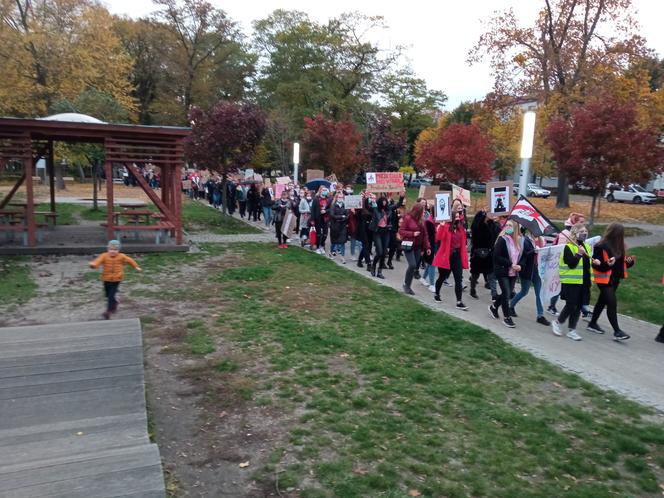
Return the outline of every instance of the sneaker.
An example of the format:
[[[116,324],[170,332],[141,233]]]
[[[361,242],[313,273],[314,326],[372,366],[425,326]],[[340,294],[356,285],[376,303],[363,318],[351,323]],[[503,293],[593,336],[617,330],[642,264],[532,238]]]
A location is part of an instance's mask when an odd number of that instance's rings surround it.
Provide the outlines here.
[[[592,318],[592,313],[588,312],[583,313],[582,311],[582,319],[585,321],[590,322]]]
[[[509,328],[515,328],[515,325],[511,318],[512,317],[508,317],[503,320],[504,325],[508,327]]]
[[[415,271],[414,276],[415,279],[420,279],[421,277],[421,275],[419,271]],[[394,268],[389,268],[392,269]]]
[[[452,287],[453,285],[446,280],[444,282],[443,280],[443,285],[447,287]]]
[[[346,264],[346,260],[345,257],[342,256],[341,259],[341,263],[345,265]]]
[[[537,320],[537,323],[547,326],[551,326],[551,322],[547,320],[544,316],[538,316],[536,322]]]
[[[587,330],[598,334],[604,334],[605,332],[599,325],[591,323],[589,323],[587,327]]]
[[[489,305],[488,308],[489,311],[491,315],[494,319],[500,319],[498,311],[493,305]]]
[[[435,285],[431,285],[428,287],[429,291],[436,293],[435,292]]]
[[[404,284],[403,286],[402,286],[405,293],[409,295],[415,295],[414,291],[408,286]]]
[[[559,336],[559,337],[562,336],[562,332],[561,331],[559,322],[556,320],[555,320],[551,322],[552,331],[554,335]]]
[[[479,298],[475,290],[471,290],[470,295],[471,297],[475,299],[479,299]]]
[[[555,306],[550,306],[547,308],[547,312],[552,315],[554,316],[558,316],[558,312]]]
[[[110,313],[108,311],[104,311],[106,312],[102,313],[102,317],[106,320],[110,319]]]
[[[456,305],[456,309],[463,310],[465,311],[469,309],[468,308],[462,301],[458,301]]]
[[[465,291],[466,290],[468,286],[465,284],[463,284],[462,289],[462,291]]]
[[[387,269],[394,270],[394,267],[391,262],[388,262],[387,265]]]
[[[631,336],[620,330],[616,332],[614,332],[614,338],[613,336],[614,341],[619,341],[617,342],[628,340]]]
[[[435,294],[434,296],[434,300],[438,302],[442,302],[442,299],[440,295],[439,294]]]
[[[575,331],[577,330],[572,329],[571,331],[570,329],[566,335],[566,336],[572,340],[577,341],[581,341],[582,339],[582,337]]]
[[[429,284],[425,278],[422,278],[418,280],[423,286],[428,287],[429,285]]]
[[[510,308],[510,316],[516,318],[519,316],[516,313],[514,308]]]

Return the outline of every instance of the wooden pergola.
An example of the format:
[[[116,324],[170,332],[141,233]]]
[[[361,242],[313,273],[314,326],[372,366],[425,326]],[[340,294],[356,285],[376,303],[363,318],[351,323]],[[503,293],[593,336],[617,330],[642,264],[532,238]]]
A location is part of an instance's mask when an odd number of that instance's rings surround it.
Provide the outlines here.
[[[183,142],[190,132],[190,128],[108,124],[104,123],[56,121],[34,119],[0,118],[0,173],[11,161],[23,164],[23,173],[6,197],[0,201],[0,211],[6,206],[24,182],[26,189],[26,222],[24,226],[15,229],[27,231],[28,246],[37,245],[37,227],[34,208],[33,167],[40,158],[45,158],[49,182],[51,211],[56,212],[55,195],[53,143],[58,141],[74,143],[78,142],[100,144],[105,148],[105,162],[107,217],[106,227],[109,240],[115,238],[116,228],[114,214],[113,165],[123,165],[133,174],[141,188],[160,211],[178,245],[182,243],[181,186],[181,169],[183,162]],[[161,197],[150,187],[134,165],[149,164],[159,167],[161,171]]]

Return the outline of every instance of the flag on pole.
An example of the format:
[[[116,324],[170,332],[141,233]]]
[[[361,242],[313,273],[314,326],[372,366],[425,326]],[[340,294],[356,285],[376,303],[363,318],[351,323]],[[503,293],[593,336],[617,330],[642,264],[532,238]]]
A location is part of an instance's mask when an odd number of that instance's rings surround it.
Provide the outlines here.
[[[553,235],[559,232],[558,228],[524,196],[520,196],[518,200],[515,204],[508,218],[515,221],[530,231],[534,236]]]

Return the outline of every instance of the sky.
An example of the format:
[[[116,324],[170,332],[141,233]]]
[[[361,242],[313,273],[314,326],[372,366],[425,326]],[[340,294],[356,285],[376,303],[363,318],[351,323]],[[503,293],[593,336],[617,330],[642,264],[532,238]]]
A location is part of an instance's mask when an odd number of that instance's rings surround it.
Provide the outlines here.
[[[309,14],[314,20],[325,21],[344,12],[359,11],[365,14],[383,16],[389,29],[378,35],[376,41],[384,47],[400,45],[405,46],[407,59],[419,77],[425,79],[429,88],[444,91],[448,97],[447,108],[452,109],[465,100],[478,100],[491,90],[493,81],[487,61],[470,67],[466,61],[468,53],[484,30],[483,25],[494,13],[511,7],[524,24],[531,25],[542,2],[531,0],[482,0],[414,2],[386,0],[335,0],[331,1],[309,0],[208,0],[217,7],[225,10],[230,17],[242,26],[246,35],[251,34],[251,21],[267,17],[274,9],[300,10]],[[640,34],[648,40],[648,46],[656,51],[660,57],[664,57],[664,31],[661,27],[661,21],[664,17],[664,2],[660,0],[632,0],[637,12],[637,20],[641,26]],[[106,5],[112,13],[138,18],[153,12],[155,7],[151,0],[105,0]]]

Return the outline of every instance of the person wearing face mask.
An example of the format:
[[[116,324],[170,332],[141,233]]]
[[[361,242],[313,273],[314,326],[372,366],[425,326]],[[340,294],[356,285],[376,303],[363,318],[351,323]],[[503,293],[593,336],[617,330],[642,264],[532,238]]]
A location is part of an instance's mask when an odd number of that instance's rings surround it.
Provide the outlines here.
[[[288,212],[292,207],[291,201],[288,197],[288,193],[284,190],[281,194],[280,200],[275,201],[272,210],[272,222],[275,227],[275,231],[278,242],[278,248],[284,249],[288,247],[286,235],[282,234],[282,226]]]
[[[424,204],[417,202],[409,213],[405,215],[398,232],[400,236],[403,249],[408,265],[403,286],[404,292],[410,295],[415,295],[411,287],[415,271],[420,263],[422,254],[430,254],[431,250],[424,220]]]
[[[299,205],[300,219],[300,236],[302,248],[305,245],[309,235],[309,231],[311,215],[311,211],[313,199],[310,191],[304,189],[301,198]]]
[[[270,188],[264,187],[261,193],[261,205],[263,213],[264,221],[266,227],[269,227],[272,221],[272,207],[274,203],[272,199],[272,193]]]
[[[349,211],[345,209],[344,202],[344,191],[338,190],[334,196],[333,202],[330,208],[330,233],[331,245],[330,258],[336,257],[338,251],[341,256],[342,265],[346,263],[345,256],[345,249],[347,238],[347,228],[349,215]]]
[[[476,290],[480,275],[484,275],[484,281],[488,284],[491,294],[492,301],[497,298],[497,285],[493,269],[493,249],[498,236],[500,232],[500,226],[491,216],[487,208],[477,212],[472,222],[470,231],[471,235],[470,282],[470,296],[475,299],[479,298]]]
[[[436,241],[440,244],[433,261],[433,265],[437,267],[440,272],[435,284],[435,293],[434,300],[441,301],[440,291],[442,286],[443,281],[447,279],[452,273],[455,283],[456,308],[464,311],[468,309],[462,300],[463,284],[463,270],[469,268],[466,244],[466,232],[462,222],[462,213],[458,211],[452,211],[452,220],[448,223],[442,223],[438,226],[436,234]]]
[[[363,260],[366,264],[367,271],[371,271],[371,256],[373,241],[373,232],[369,229],[373,212],[372,203],[372,198],[375,202],[375,196],[365,191],[361,193],[362,199],[362,208],[356,211],[357,226],[356,229],[356,236],[361,245],[360,254],[359,252],[357,266],[363,268]]]
[[[594,306],[591,320],[586,329],[599,334],[605,333],[597,322],[606,306],[607,316],[614,331],[614,340],[619,341],[627,340],[631,337],[619,328],[617,313],[617,289],[621,280],[628,277],[627,269],[634,265],[635,258],[626,254],[627,250],[624,240],[624,226],[619,223],[611,223],[607,228],[601,240],[593,249],[593,269],[594,279],[600,292],[596,305]]]
[[[560,298],[565,301],[565,305],[558,317],[552,321],[552,333],[557,336],[562,336],[561,325],[568,320],[568,330],[567,337],[575,341],[581,341],[581,337],[575,330],[580,317],[582,305],[589,303],[592,277],[592,265],[590,248],[585,241],[587,236],[587,230],[583,224],[578,224],[571,227],[567,242],[559,261],[559,268],[561,288]]]
[[[536,321],[540,324],[550,327],[550,323],[544,316],[544,308],[540,297],[541,287],[541,280],[539,275],[537,250],[546,245],[542,237],[535,237],[522,226],[521,230],[523,245],[523,249],[521,259],[519,263],[521,270],[519,274],[520,283],[521,287],[519,292],[513,297],[510,303],[510,316],[517,317],[515,310],[516,304],[527,295],[532,286],[535,292],[537,316]]]
[[[375,256],[371,266],[371,275],[379,278],[384,279],[382,271],[385,267],[385,258],[390,242],[390,221],[393,211],[403,205],[403,196],[400,197],[399,203],[389,203],[387,197],[383,195],[377,200],[370,199],[370,206],[372,211],[372,215],[369,229],[373,235],[373,241],[375,249]]]
[[[311,209],[311,221],[313,222],[316,229],[317,248],[316,252],[319,254],[325,254],[325,245],[329,228],[330,217],[329,213],[332,201],[329,190],[325,187],[321,186],[318,194],[313,198]]]
[[[500,292],[493,304],[489,305],[488,309],[493,318],[499,319],[498,307],[501,307],[503,312],[503,321],[504,325],[510,328],[516,327],[510,315],[510,308],[509,304],[516,280],[517,274],[522,270],[519,264],[522,250],[518,226],[513,220],[507,220],[496,241],[493,252],[493,262],[495,275],[500,288]]]

